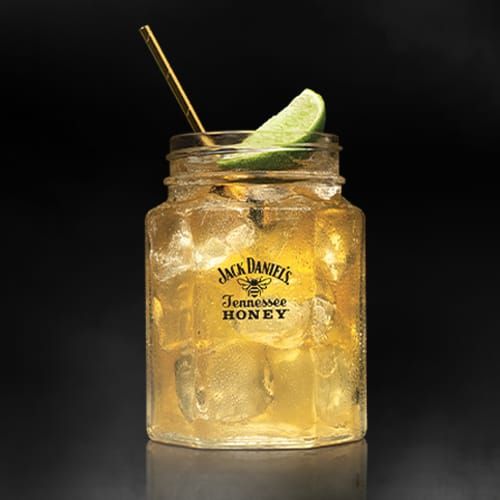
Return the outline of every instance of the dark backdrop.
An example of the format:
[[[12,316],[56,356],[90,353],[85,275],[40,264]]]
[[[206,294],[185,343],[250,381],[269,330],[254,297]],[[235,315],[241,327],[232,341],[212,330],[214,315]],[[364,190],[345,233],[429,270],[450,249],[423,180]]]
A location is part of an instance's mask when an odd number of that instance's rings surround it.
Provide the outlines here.
[[[144,498],[144,402],[143,215],[166,197],[162,183],[169,135],[189,129],[136,29],[150,22],[208,129],[255,128],[307,86],[319,91],[328,103],[327,130],[339,134],[342,143],[341,170],[347,179],[345,196],[366,211],[368,223],[368,337],[369,423],[368,497],[376,499],[499,499],[500,451],[496,434],[500,418],[498,352],[498,260],[497,185],[500,89],[498,9],[493,1],[453,0],[312,1],[298,5],[287,2],[107,0],[11,4],[1,22],[6,41],[1,50],[4,67],[4,118],[11,134],[1,139],[12,147],[4,150],[3,190],[5,331],[4,419],[6,432],[5,481],[8,497],[89,499]],[[298,488],[288,491],[288,498],[306,498]],[[184,496],[166,492],[164,498],[192,498]],[[324,499],[333,497],[325,482]],[[205,498],[226,498],[221,492]]]

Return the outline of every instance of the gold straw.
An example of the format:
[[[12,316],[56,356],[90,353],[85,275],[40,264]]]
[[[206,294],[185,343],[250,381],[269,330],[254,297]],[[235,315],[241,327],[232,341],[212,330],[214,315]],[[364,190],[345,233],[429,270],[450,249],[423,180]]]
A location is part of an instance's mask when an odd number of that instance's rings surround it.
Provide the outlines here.
[[[159,68],[175,97],[191,127],[196,132],[205,133],[205,129],[202,124],[197,114],[174,72],[174,71],[167,59],[160,46],[149,25],[140,27],[139,31],[155,60]],[[202,137],[203,143],[212,143],[208,137]]]

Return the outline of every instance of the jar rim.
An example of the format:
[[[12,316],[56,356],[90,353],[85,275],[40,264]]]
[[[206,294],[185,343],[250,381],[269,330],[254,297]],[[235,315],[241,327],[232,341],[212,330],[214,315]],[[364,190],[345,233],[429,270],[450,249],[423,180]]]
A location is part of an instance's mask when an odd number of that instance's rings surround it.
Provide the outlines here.
[[[218,154],[226,152],[226,148],[230,148],[234,152],[250,152],[254,150],[258,152],[273,151],[340,151],[339,137],[333,133],[309,131],[301,129],[293,129],[301,140],[292,142],[280,138],[280,133],[254,130],[226,130],[199,132],[190,132],[172,135],[170,139],[170,151],[166,157],[169,161],[189,156],[201,156]],[[245,143],[245,139],[255,134],[259,134],[259,142],[251,143]]]
[[[247,135],[255,133],[263,134],[276,135],[276,133],[274,132],[261,131],[256,129],[235,129],[231,130],[227,129],[223,130],[215,130],[200,132],[185,132],[172,135],[171,140],[177,138],[186,137],[209,136],[230,135],[247,134]],[[339,137],[335,134],[327,132],[309,131],[305,129],[293,128],[292,131],[301,132],[305,135],[308,135],[322,137],[327,137],[333,139],[333,141],[338,143]]]

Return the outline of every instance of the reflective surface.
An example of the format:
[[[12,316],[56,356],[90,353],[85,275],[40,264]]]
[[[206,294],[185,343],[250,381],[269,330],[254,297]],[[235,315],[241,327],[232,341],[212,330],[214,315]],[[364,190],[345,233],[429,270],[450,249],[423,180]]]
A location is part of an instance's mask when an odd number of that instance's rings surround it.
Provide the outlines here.
[[[147,447],[147,500],[208,499],[212,500],[247,499],[303,499],[334,498],[349,500],[366,500],[366,475],[367,445],[364,440],[356,443],[303,451],[278,450],[268,451],[241,451],[193,450],[150,442]]]
[[[126,418],[113,429],[109,427],[107,436],[96,439],[100,430],[80,427],[84,434],[70,442],[54,441],[51,445],[38,450],[18,444],[4,472],[9,471],[2,483],[8,499],[93,500],[271,500],[469,500],[495,500],[500,498],[500,447],[497,443],[482,439],[474,440],[456,435],[452,424],[440,432],[435,431],[446,422],[441,418],[409,424],[409,431],[405,437],[388,417],[386,429],[373,432],[366,441],[309,450],[238,451],[232,450],[197,450],[147,442],[141,432],[134,433]],[[21,465],[20,457],[32,464],[29,468],[23,467],[15,474],[16,463]],[[425,431],[430,435],[426,438],[421,431]]]

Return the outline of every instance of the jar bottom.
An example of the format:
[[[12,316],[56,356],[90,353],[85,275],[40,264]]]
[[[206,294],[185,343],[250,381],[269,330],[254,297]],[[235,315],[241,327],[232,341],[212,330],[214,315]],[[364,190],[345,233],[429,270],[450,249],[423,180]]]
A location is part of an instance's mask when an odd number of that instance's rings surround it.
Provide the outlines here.
[[[187,436],[175,433],[158,431],[148,427],[148,437],[153,441],[160,443],[198,449],[301,449],[309,449],[358,441],[363,439],[366,433],[364,431],[358,432],[341,432],[330,435],[320,436],[310,436],[304,435],[300,437],[265,436],[261,435],[234,436],[221,439],[210,439],[191,436]]]

